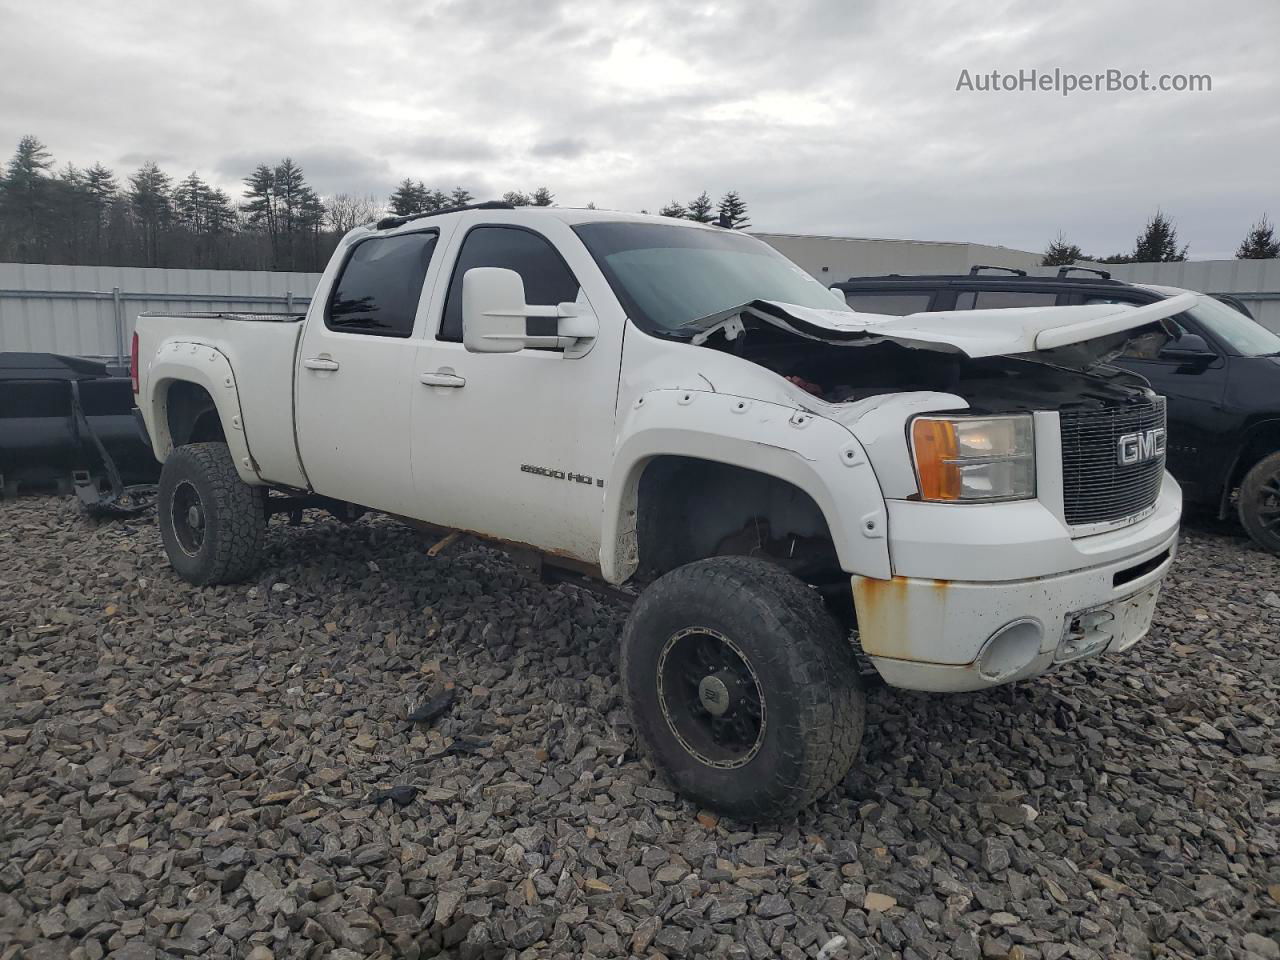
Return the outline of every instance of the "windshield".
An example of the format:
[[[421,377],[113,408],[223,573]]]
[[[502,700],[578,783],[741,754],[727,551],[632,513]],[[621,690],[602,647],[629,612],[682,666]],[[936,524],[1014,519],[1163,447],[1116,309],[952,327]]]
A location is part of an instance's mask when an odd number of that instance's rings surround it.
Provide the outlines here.
[[[681,226],[639,222],[592,222],[573,226],[596,261],[633,322],[649,333],[669,331],[760,298],[802,306],[848,312],[849,308],[818,281],[763,242],[728,229],[697,229]]]
[[[1280,337],[1252,319],[1242,314],[1233,308],[1209,296],[1200,296],[1196,306],[1186,312],[1216,338],[1228,345],[1234,352],[1246,358],[1280,353]]]

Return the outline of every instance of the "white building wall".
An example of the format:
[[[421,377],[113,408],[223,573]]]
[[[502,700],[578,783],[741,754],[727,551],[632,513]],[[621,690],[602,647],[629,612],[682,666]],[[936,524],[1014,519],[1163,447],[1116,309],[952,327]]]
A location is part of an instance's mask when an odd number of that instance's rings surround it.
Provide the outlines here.
[[[1039,266],[1042,255],[1003,247],[966,243],[829,237],[783,234],[753,233],[815,277],[828,284],[854,277],[899,273],[908,274],[935,273],[964,274],[974,265],[1004,266],[1025,269]]]

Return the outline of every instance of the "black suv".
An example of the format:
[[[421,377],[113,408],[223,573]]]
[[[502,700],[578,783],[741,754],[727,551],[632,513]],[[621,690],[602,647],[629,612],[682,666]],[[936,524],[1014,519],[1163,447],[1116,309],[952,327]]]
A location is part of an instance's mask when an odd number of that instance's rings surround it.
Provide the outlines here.
[[[1175,337],[1156,353],[1148,355],[1139,341],[1113,363],[1143,376],[1168,402],[1167,467],[1183,488],[1186,503],[1210,508],[1221,518],[1227,516],[1235,499],[1241,523],[1259,545],[1280,555],[1280,337],[1254,321],[1239,301],[1202,295],[1196,306],[1170,320]],[[1054,277],[1028,276],[1024,271],[975,266],[968,275],[893,275],[854,278],[832,284],[857,311],[898,315],[932,311],[1107,303],[1148,304],[1186,291],[1175,288],[1130,284],[1112,279],[1107,272],[1066,266]]]

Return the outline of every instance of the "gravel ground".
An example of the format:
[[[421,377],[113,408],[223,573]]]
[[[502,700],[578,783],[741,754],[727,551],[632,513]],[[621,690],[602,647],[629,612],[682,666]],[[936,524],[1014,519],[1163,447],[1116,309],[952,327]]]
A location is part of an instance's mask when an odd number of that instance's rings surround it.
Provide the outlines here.
[[[617,956],[998,958],[1280,957],[1280,564],[1228,529],[1189,530],[1150,637],[1134,652],[987,694],[940,697],[871,690],[862,760],[841,788],[792,823],[760,827],[718,819],[674,797],[637,752],[614,678],[622,607],[573,587],[530,584],[503,555],[462,540],[432,559],[423,536],[383,520],[271,526],[268,564],[257,584],[197,590],[170,573],[151,519],[93,525],[69,499],[23,499],[0,509],[0,960],[22,957],[404,957]],[[408,713],[443,693],[435,720],[411,724]],[[378,790],[412,787],[378,802]]]

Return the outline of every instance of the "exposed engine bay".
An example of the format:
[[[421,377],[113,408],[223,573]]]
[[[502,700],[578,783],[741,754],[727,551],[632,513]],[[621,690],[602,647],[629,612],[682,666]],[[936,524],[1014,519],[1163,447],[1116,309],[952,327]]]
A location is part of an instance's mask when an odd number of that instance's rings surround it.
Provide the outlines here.
[[[805,391],[829,403],[850,403],[878,395],[919,390],[952,393],[965,398],[974,413],[994,414],[1036,410],[1095,409],[1129,403],[1143,396],[1148,384],[1139,375],[1098,361],[1097,350],[1085,355],[1070,347],[1021,357],[1002,356],[973,359],[961,354],[913,348],[889,341],[842,344],[807,338],[749,318],[743,326],[706,337],[701,346],[728,352],[773,371]],[[1134,330],[1116,339],[1108,354],[1114,356],[1131,341],[1161,343],[1167,338],[1159,327]]]

